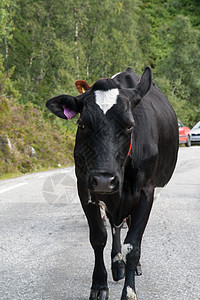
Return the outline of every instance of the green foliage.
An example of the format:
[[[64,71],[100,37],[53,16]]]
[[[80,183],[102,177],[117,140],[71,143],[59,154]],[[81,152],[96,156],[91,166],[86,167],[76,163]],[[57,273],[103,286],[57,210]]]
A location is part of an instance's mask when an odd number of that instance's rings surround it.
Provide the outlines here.
[[[17,90],[13,87],[13,83],[10,78],[13,75],[15,67],[14,69],[14,67],[10,69],[6,72],[4,67],[3,65],[4,61],[1,55],[0,56],[0,94],[5,96],[10,97],[17,99],[20,97],[18,90]]]
[[[178,101],[187,100],[189,106],[197,106],[200,86],[197,72],[199,64],[200,47],[199,26],[199,9],[198,1],[178,0],[118,0],[114,1],[106,0],[75,0],[62,1],[22,0],[8,1],[4,0],[1,5],[0,21],[3,26],[2,37],[4,37],[0,43],[0,50],[4,58],[5,72],[15,66],[14,76],[16,89],[20,91],[22,104],[30,101],[43,109],[45,100],[56,94],[65,93],[72,94],[76,93],[73,83],[76,79],[85,79],[91,84],[100,77],[110,76],[128,66],[132,66],[136,72],[141,73],[145,65],[150,65],[153,69],[155,80],[164,77],[169,78],[170,86],[169,94],[174,93]],[[198,115],[190,123],[197,121]],[[9,42],[5,43],[5,36]]]
[[[171,97],[169,99],[173,98],[173,105],[177,113],[178,117],[182,119],[182,121],[191,126],[200,118],[199,100],[200,90],[200,80],[198,75],[198,71],[200,66],[200,54],[198,42],[200,39],[200,32],[192,27],[187,17],[178,15],[175,19],[170,29],[170,38],[169,36],[170,50],[168,55],[169,56],[160,61],[160,64],[158,70],[159,77],[164,76],[169,79],[168,94],[170,93]],[[196,112],[193,116],[193,108]],[[181,109],[182,106],[185,109]]]
[[[137,1],[128,0],[124,1],[120,0],[114,1],[106,0],[102,1],[96,0],[78,1],[40,1],[36,0],[30,1],[16,0],[16,12],[13,17],[14,26],[13,37],[9,50],[10,55],[7,59],[8,66],[16,66],[15,72],[16,86],[22,95],[21,102],[24,103],[30,101],[40,106],[41,100],[46,99],[56,93],[61,93],[65,92],[74,93],[73,82],[79,78],[84,78],[92,83],[99,77],[105,77],[124,69],[128,65],[132,65],[141,70],[139,60],[141,59],[136,36],[137,18]],[[116,53],[118,58],[116,63]]]
[[[200,30],[199,15],[200,9],[198,1],[176,0],[157,0],[151,1],[143,0],[140,6],[140,23],[144,32],[138,32],[138,38],[145,59],[153,67],[154,79],[163,92],[165,93],[172,104],[179,118],[186,124],[191,127],[200,119],[200,107],[199,103],[200,87],[200,81],[198,73],[200,62]]]
[[[13,75],[15,68],[13,64],[10,68],[8,68],[7,61],[9,53],[9,46],[13,37],[12,32],[14,29],[14,24],[13,19],[15,7],[14,1],[8,0],[1,0],[0,5],[0,51],[1,49],[0,56],[0,93],[1,95],[5,95],[8,97],[19,98],[19,94],[18,92],[14,87],[14,82],[12,82],[10,78]]]
[[[15,10],[15,1],[7,0],[1,0],[0,5],[0,36],[1,42],[2,42],[6,45],[12,38],[12,32],[14,28],[13,18]]]
[[[45,122],[44,117],[36,107],[31,103],[26,104],[25,106],[17,104],[3,97],[0,97],[0,138],[4,135],[8,136],[12,146],[12,150],[9,149],[7,145],[3,148],[0,148],[0,175],[7,173],[25,173],[43,168],[56,167],[59,165],[66,166],[72,164],[73,160],[73,148],[75,136],[75,128],[69,130],[62,125],[62,128],[55,123],[53,118],[51,122]],[[31,156],[29,153],[30,146],[36,150],[36,155]]]

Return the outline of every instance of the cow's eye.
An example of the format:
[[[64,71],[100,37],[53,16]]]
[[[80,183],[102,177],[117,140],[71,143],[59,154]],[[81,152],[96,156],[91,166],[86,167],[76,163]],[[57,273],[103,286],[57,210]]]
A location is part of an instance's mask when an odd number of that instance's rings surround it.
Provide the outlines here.
[[[83,122],[80,118],[77,122],[77,123],[79,127],[79,128],[84,129],[85,127]]]

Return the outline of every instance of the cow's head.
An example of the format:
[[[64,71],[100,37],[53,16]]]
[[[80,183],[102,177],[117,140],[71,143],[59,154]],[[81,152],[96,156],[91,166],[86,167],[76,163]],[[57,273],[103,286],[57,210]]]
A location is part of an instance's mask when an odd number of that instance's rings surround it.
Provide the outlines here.
[[[61,95],[53,98],[47,101],[47,106],[53,113],[59,117],[68,120],[80,112],[80,117],[78,121],[78,127],[75,150],[75,159],[77,176],[87,182],[87,186],[91,191],[99,193],[113,193],[121,190],[124,173],[124,168],[132,143],[132,135],[134,128],[133,110],[148,91],[151,85],[152,77],[150,68],[146,67],[144,72],[139,82],[135,77],[133,70],[129,68],[124,72],[118,74],[110,78],[97,80],[94,85],[90,86],[84,82],[84,87],[80,80],[78,83],[79,92],[86,91],[77,97],[66,95]]]

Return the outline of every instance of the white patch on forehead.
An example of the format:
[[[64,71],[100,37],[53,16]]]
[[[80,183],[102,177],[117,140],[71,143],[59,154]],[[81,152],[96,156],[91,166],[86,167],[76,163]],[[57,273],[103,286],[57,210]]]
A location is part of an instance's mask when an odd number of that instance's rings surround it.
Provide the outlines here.
[[[122,247],[122,254],[123,260],[126,264],[126,258],[127,254],[129,254],[133,248],[134,247],[130,244],[123,244]]]
[[[113,79],[118,75],[122,73],[120,72],[119,72],[115,74],[110,78]]]
[[[137,300],[136,294],[135,293],[131,287],[129,285],[127,288],[127,298],[130,300]]]
[[[117,97],[119,94],[119,90],[116,88],[106,91],[96,90],[95,93],[96,98],[96,102],[103,111],[105,115],[106,113],[113,105],[117,103]]]

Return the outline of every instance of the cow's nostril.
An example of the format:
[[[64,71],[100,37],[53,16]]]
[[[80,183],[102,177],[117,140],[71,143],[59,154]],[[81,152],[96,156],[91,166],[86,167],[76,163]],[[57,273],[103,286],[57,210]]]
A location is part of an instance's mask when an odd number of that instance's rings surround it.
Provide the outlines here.
[[[114,189],[117,184],[118,181],[117,176],[112,177],[110,178],[110,182],[109,187],[112,189]]]
[[[99,177],[97,176],[93,176],[93,182],[92,183],[93,187],[96,187],[98,185]]]
[[[100,173],[99,175],[93,175],[90,177],[90,181],[88,187],[92,190],[101,193],[111,193],[117,189],[118,189],[119,185],[119,181],[117,176],[108,176],[110,175]]]

